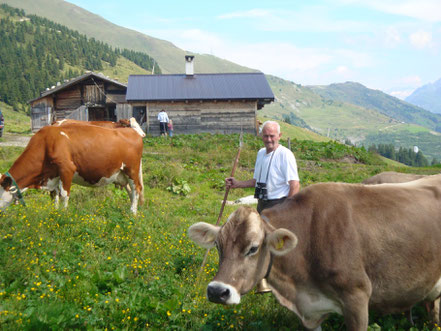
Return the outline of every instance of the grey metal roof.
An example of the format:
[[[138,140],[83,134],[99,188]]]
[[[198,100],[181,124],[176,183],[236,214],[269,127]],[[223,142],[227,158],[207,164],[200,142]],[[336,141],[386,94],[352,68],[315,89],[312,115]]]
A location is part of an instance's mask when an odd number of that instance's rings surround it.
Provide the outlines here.
[[[257,100],[261,103],[268,103],[274,100],[274,95],[263,73],[222,73],[220,74],[195,74],[191,76],[184,74],[160,75],[133,75],[129,76],[126,98],[127,101],[160,101],[207,100]]]
[[[100,73],[89,72],[82,75],[78,77],[72,79],[68,81],[53,88],[40,93],[40,96],[34,99],[28,101],[28,102],[32,102],[44,97],[45,97],[68,87],[78,83],[89,78],[94,77],[105,81],[110,82],[121,87],[127,87],[127,85],[118,81],[109,78]]]

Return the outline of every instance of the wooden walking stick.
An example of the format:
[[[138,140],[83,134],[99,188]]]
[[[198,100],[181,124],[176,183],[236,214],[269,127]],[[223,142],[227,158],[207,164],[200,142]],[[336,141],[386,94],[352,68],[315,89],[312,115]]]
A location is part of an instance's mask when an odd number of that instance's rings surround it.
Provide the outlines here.
[[[243,136],[241,131],[241,133],[239,139],[239,146],[238,150],[233,166],[230,177],[234,177],[235,171],[239,161],[242,145],[243,144],[242,140]],[[218,226],[222,217],[223,212],[227,199],[229,192],[230,188],[229,185],[226,189],[218,218],[216,224],[216,226]],[[201,274],[205,265],[207,257],[208,257],[209,249],[207,249],[202,262],[199,274]]]

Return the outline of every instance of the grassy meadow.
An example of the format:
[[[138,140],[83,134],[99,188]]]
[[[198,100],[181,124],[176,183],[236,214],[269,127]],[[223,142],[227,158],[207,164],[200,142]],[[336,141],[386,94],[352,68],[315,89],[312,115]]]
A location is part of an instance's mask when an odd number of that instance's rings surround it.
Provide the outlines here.
[[[136,217],[130,214],[128,197],[125,192],[112,186],[96,189],[73,186],[69,208],[54,210],[48,193],[29,189],[24,195],[27,206],[13,205],[0,214],[0,326],[1,330],[57,330],[61,329],[116,330],[150,329],[155,330],[221,330],[230,329],[253,330],[295,330],[303,328],[294,314],[278,304],[272,295],[257,295],[253,293],[244,296],[240,305],[227,307],[208,303],[205,297],[205,288],[217,271],[217,253],[213,248],[209,253],[207,263],[201,271],[201,264],[205,251],[187,239],[187,230],[190,225],[200,221],[216,223],[224,194],[224,178],[230,175],[233,162],[238,149],[239,135],[202,135],[177,136],[173,138],[147,137],[144,141],[143,168],[146,200]],[[325,181],[359,182],[372,175],[385,170],[425,173],[438,173],[440,168],[398,168],[384,163],[381,159],[363,150],[331,142],[316,142],[294,139],[291,143],[298,162],[302,186]],[[252,174],[256,152],[263,145],[258,137],[246,135],[235,177],[248,180]],[[383,316],[371,314],[370,330],[406,330],[411,327],[403,314]],[[24,148],[0,146],[0,172],[6,172]],[[416,326],[411,330],[431,330],[425,310],[418,306],[414,311]],[[333,314],[322,326],[323,330],[344,330],[343,318]],[[230,192],[229,201],[254,193],[250,189],[237,189]],[[238,207],[226,205],[222,222]]]

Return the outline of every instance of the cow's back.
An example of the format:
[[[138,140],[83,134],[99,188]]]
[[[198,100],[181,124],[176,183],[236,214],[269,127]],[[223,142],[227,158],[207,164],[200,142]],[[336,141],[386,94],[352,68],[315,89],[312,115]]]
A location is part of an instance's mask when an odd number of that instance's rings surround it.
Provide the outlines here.
[[[102,177],[110,177],[117,170],[129,165],[135,165],[139,166],[141,159],[143,145],[142,139],[135,131],[130,128],[110,129],[92,126],[88,126],[73,125],[59,127],[49,126],[42,129],[46,129],[46,140],[45,138],[46,149],[51,162],[63,166],[74,165],[78,174],[90,183],[98,182]]]
[[[412,174],[406,173],[402,173],[391,171],[387,171],[389,172],[383,172],[373,176],[366,179],[361,183],[365,184],[372,185],[387,183],[400,183],[412,181],[425,177],[425,175]]]

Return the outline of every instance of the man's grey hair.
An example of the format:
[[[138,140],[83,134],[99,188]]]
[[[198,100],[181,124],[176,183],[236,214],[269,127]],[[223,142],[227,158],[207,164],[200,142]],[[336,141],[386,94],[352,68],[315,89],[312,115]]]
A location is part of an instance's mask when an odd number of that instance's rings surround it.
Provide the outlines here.
[[[278,123],[275,121],[268,120],[270,121],[265,121],[262,126],[262,132],[267,125],[268,125],[272,126],[270,125],[275,125],[277,129],[277,133],[280,134],[280,127],[279,123]]]

